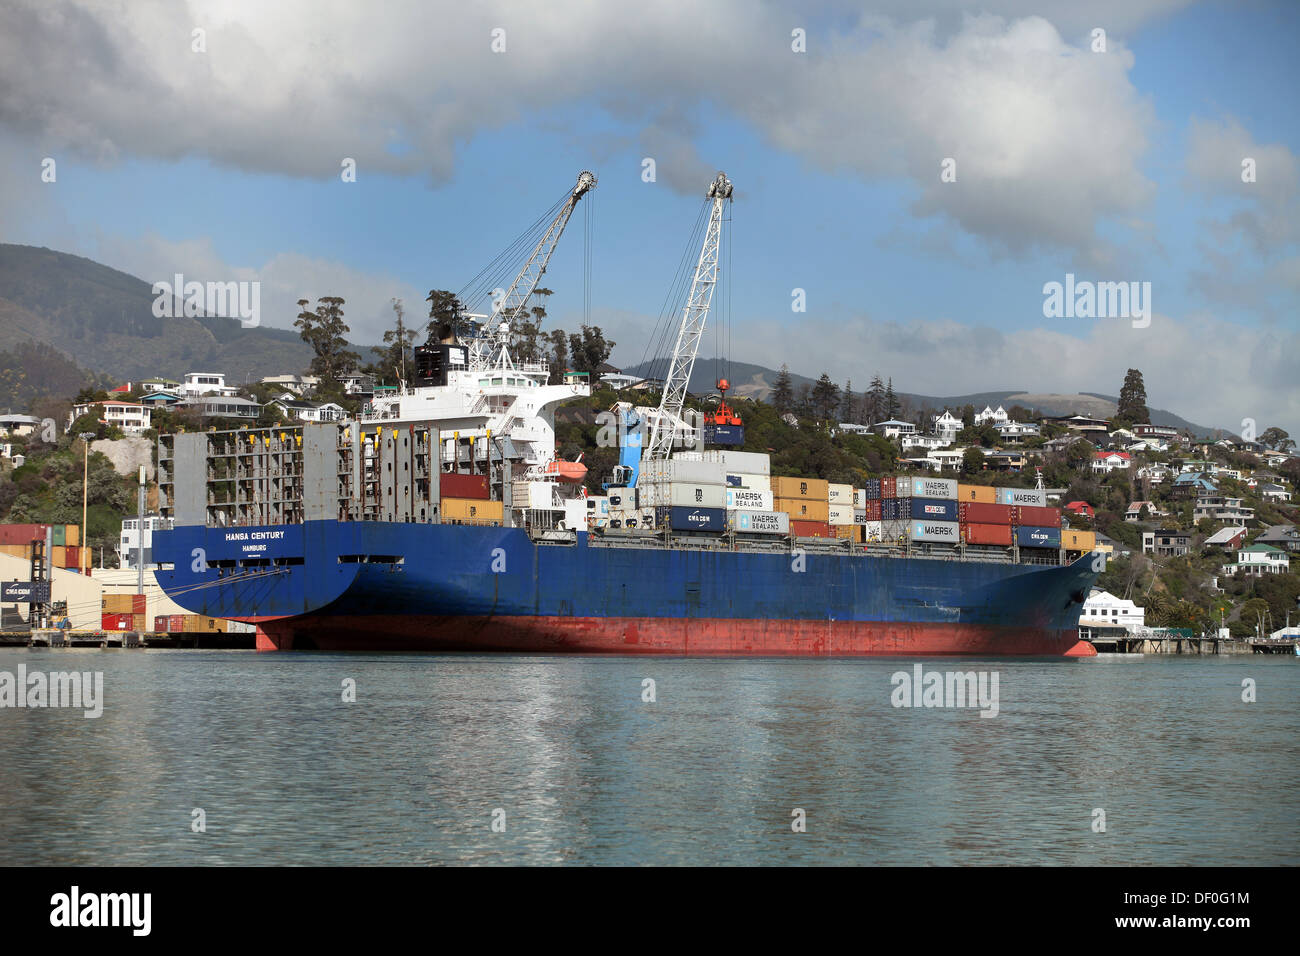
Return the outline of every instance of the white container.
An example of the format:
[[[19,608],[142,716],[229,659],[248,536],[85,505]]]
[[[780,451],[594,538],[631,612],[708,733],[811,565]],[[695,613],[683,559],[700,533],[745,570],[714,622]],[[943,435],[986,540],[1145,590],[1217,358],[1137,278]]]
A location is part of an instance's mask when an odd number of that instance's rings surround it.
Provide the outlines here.
[[[832,525],[850,525],[854,524],[854,510],[850,502],[846,504],[833,504],[829,505],[829,523]]]
[[[676,506],[722,509],[726,507],[726,490],[722,485],[679,482],[652,483],[639,483],[637,505],[639,509]]]
[[[607,497],[603,496],[588,496],[586,499],[586,505],[589,517],[594,516],[607,518],[609,514],[609,501]]]
[[[610,514],[631,512],[636,510],[636,491],[632,488],[610,488],[608,494]]]
[[[728,472],[726,476],[728,487],[759,491],[771,491],[771,476],[746,473],[738,473]]]
[[[740,509],[742,510],[773,511],[773,497],[771,491],[760,491],[732,488],[728,487],[726,491],[726,507],[730,510]]]
[[[685,482],[694,484],[724,486],[726,470],[718,463],[684,460],[655,460],[642,462],[638,485],[645,483],[674,482]]]
[[[785,535],[789,533],[789,515],[783,512],[739,510],[728,511],[727,518],[728,529],[738,533],[747,533]]]
[[[911,478],[911,493],[913,497],[957,500],[958,495],[958,481],[951,479],[920,477]]]
[[[1012,505],[1047,506],[1046,491],[1037,489],[1009,488],[995,488],[996,500],[997,504]]]
[[[883,529],[883,521],[868,521],[864,523],[864,538],[867,543],[879,543],[882,541]]]
[[[547,482],[511,481],[512,507],[517,508],[548,509],[553,507],[554,484]]]
[[[921,542],[960,543],[959,522],[941,521],[913,520],[908,523],[908,536],[912,541]]]
[[[828,503],[832,505],[844,505],[852,507],[854,503],[853,498],[853,488],[847,484],[829,484],[828,489]]]
[[[702,453],[702,460],[723,465],[728,472],[770,476],[770,456],[765,453],[756,453],[722,449],[710,449]]]

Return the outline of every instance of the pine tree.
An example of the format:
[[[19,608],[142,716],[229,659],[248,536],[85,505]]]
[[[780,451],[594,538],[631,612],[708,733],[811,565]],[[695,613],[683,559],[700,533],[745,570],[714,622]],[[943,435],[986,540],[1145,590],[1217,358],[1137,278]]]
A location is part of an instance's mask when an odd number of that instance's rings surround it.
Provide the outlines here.
[[[1146,394],[1141,372],[1136,369],[1128,369],[1120,393],[1116,415],[1117,422],[1125,426],[1133,424],[1148,423],[1150,418],[1149,411],[1146,405]]]
[[[778,413],[784,414],[790,410],[794,398],[791,380],[787,365],[783,364],[776,378],[771,394],[772,402]]]
[[[826,420],[831,418],[838,409],[839,405],[839,389],[826,373],[822,373],[812,391],[812,402],[816,416],[820,419]]]
[[[881,378],[877,372],[873,377],[867,393],[865,403],[867,420],[866,424],[873,425],[885,419],[884,411],[886,406],[884,384]]]
[[[889,377],[885,393],[885,412],[887,419],[894,420],[901,410],[901,404],[896,396],[892,387],[892,377]]]
[[[840,417],[841,421],[845,423],[854,423],[857,409],[856,399],[852,389],[851,380],[846,380],[842,393]]]

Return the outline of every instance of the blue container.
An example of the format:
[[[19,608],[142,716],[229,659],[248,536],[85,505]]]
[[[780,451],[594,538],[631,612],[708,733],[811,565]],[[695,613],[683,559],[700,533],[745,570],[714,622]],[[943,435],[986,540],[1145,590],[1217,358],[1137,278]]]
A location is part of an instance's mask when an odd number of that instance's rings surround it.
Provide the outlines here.
[[[744,431],[743,426],[729,425],[707,425],[703,426],[703,439],[705,444],[732,447],[741,447],[744,443]]]
[[[865,484],[866,500],[879,500],[881,497],[881,481],[878,479],[868,479]]]
[[[673,530],[723,532],[726,528],[726,510],[683,506],[656,507],[656,521],[659,528],[667,527]]]
[[[902,500],[891,498],[886,498],[881,500],[882,510],[882,520],[887,521],[906,519],[910,516],[907,507],[907,499]]]
[[[1016,543],[1021,547],[1035,547],[1059,549],[1061,544],[1061,534],[1060,529],[1056,528],[1036,526],[1023,526],[1016,529]]]
[[[910,516],[915,519],[921,519],[931,521],[958,521],[958,504],[956,500],[925,498],[912,498]]]

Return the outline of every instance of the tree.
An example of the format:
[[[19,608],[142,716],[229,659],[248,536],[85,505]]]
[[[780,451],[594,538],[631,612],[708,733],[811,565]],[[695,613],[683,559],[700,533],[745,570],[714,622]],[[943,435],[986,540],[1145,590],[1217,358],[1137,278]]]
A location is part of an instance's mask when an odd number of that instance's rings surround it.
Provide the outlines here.
[[[343,298],[329,296],[318,299],[318,307],[314,311],[308,308],[308,299],[298,300],[301,311],[294,324],[299,328],[302,339],[312,348],[314,355],[311,365],[311,372],[320,377],[325,388],[337,387],[340,378],[355,368],[360,360],[360,355],[349,350],[346,336],[350,329],[343,320]]]
[[[892,377],[889,377],[885,393],[885,413],[888,419],[893,419],[899,414],[901,407],[900,403],[894,392],[892,385]]]
[[[380,364],[382,370],[386,373],[390,372],[396,375],[399,381],[406,381],[406,356],[416,341],[417,331],[406,326],[404,322],[404,309],[402,300],[394,298],[391,303],[396,319],[395,328],[385,331],[383,341],[388,347],[384,352]]]
[[[779,413],[785,413],[789,411],[793,403],[793,392],[790,373],[787,365],[783,363],[774,383],[771,396],[773,405]]]
[[[839,406],[839,388],[830,378],[827,373],[822,373],[811,392],[811,402],[815,416],[820,419],[828,420],[832,417]]]
[[[1150,416],[1146,403],[1146,394],[1142,375],[1139,370],[1130,368],[1127,372],[1120,393],[1116,415],[1116,424],[1128,425],[1149,422]]]
[[[600,327],[583,325],[580,332],[569,335],[569,348],[573,370],[587,373],[590,381],[595,383],[600,367],[605,364],[616,343],[605,339]]]
[[[967,447],[963,453],[962,460],[962,472],[967,475],[975,474],[982,470],[984,466],[984,454],[978,448],[972,447]]]
[[[555,329],[546,337],[551,346],[550,361],[550,384],[557,384],[561,381],[564,373],[568,368],[569,361],[568,354],[568,341],[564,332],[559,329]]]
[[[455,294],[446,290],[431,290],[426,298],[430,305],[427,329],[429,342],[448,342],[458,340],[464,330],[464,307]]]
[[[883,421],[887,416],[884,383],[877,372],[873,377],[866,395],[866,400],[867,424],[872,425]]]
[[[1296,442],[1289,438],[1289,433],[1278,427],[1274,426],[1266,429],[1259,437],[1259,442],[1271,449],[1283,452],[1288,452],[1296,446]]]
[[[851,380],[847,380],[841,394],[841,401],[840,418],[842,422],[850,423],[854,422],[857,402],[853,392]]]

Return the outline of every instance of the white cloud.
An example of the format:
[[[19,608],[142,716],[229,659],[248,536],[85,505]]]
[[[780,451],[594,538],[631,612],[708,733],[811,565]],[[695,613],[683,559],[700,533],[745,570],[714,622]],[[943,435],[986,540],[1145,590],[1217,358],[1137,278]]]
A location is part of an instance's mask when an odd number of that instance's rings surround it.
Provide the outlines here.
[[[1103,256],[1094,228],[1102,217],[1126,218],[1146,202],[1152,187],[1137,169],[1152,118],[1128,79],[1133,57],[1113,35],[1104,54],[1087,51],[1072,4],[1051,5],[1074,39],[1067,42],[1048,18],[954,17],[952,2],[889,7],[902,21],[875,16],[808,25],[808,53],[790,52],[790,29],[806,17],[802,11],[730,0],[711,4],[705,16],[695,2],[674,0],[636,7],[557,0],[543,5],[388,3],[381,14],[351,0],[284,0],[274,4],[204,0],[183,4],[106,6],[73,0],[19,0],[7,8],[0,51],[0,122],[53,147],[101,160],[134,155],[168,159],[197,155],[238,168],[316,178],[337,176],[341,157],[355,157],[360,168],[446,179],[454,173],[458,143],[548,108],[583,103],[646,131],[637,140],[664,153],[669,184],[678,189],[700,169],[729,168],[727,156],[703,163],[680,117],[741,116],[772,142],[822,169],[910,181],[918,215],[943,217],[1015,254],[1043,244]],[[1176,0],[1106,5],[1116,24],[1133,24],[1177,5]],[[958,160],[958,182],[941,185],[938,165],[946,156]],[[191,53],[191,30],[205,28],[207,53]],[[506,53],[491,52],[491,30],[506,30]],[[988,6],[1020,16],[1026,3],[1005,0]],[[940,21],[916,19],[936,10]]]

